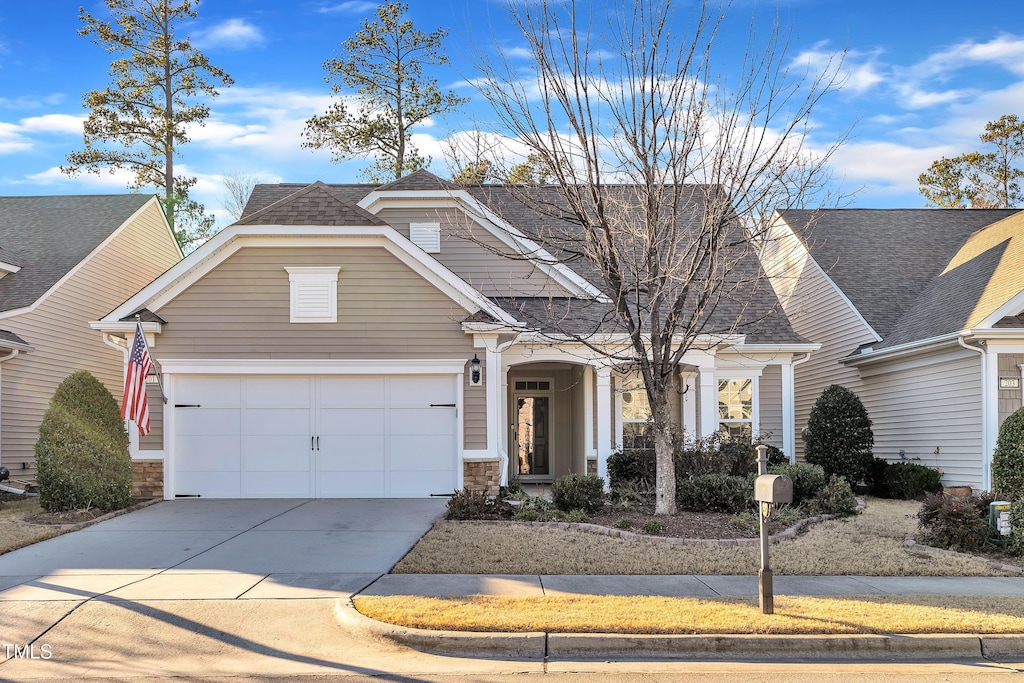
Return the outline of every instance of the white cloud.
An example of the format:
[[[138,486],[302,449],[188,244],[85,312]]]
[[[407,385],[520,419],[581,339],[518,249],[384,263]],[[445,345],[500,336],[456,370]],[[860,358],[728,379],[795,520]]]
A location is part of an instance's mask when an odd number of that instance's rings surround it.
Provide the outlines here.
[[[827,41],[823,41],[816,44],[810,49],[801,52],[793,58],[792,64],[801,66],[813,74],[837,75],[842,82],[842,89],[856,94],[863,93],[884,82],[886,78],[878,61],[881,51],[867,52],[848,50],[844,56],[840,51],[829,50]]]
[[[376,9],[378,3],[361,0],[347,0],[347,1],[335,4],[322,6],[316,11],[325,14],[337,13],[354,14],[366,14]]]
[[[890,193],[916,193],[918,186],[917,179],[919,174],[926,170],[934,160],[958,153],[955,147],[948,145],[921,147],[882,141],[849,142],[838,149],[832,159],[832,165],[846,181],[863,184],[874,190]]]
[[[110,170],[102,170],[98,173],[84,172],[72,177],[61,172],[60,168],[55,166],[41,172],[25,175],[25,182],[48,186],[61,185],[71,186],[67,190],[73,193],[78,188],[83,188],[89,190],[126,191],[134,179],[134,174],[130,171],[118,169]]]
[[[82,134],[85,116],[75,116],[64,114],[48,114],[39,116],[26,118],[20,121],[20,129],[24,132],[33,133],[37,132],[44,133]]]
[[[231,18],[210,28],[196,32],[193,41],[197,46],[204,49],[213,48],[219,48],[235,50],[243,50],[262,45],[265,41],[262,31],[256,26],[244,19],[238,18]]]

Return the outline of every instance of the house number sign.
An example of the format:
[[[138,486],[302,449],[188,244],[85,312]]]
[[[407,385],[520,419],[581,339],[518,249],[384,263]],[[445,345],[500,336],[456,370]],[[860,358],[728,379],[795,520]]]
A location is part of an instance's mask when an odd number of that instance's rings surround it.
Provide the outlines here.
[[[999,389],[1020,389],[1020,377],[1001,377],[999,380]]]

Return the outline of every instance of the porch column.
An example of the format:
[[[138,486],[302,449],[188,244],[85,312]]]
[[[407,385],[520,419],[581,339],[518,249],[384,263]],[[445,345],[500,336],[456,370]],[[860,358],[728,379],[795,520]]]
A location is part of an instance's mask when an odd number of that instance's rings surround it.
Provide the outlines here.
[[[487,408],[486,415],[487,441],[487,451],[490,456],[498,456],[501,462],[500,437],[501,425],[503,421],[500,411],[501,407],[500,393],[501,387],[502,353],[492,344],[487,344],[485,354],[485,391]],[[507,468],[505,462],[501,463],[499,481],[500,485],[507,485]]]
[[[685,373],[680,373],[680,381],[684,389],[681,402],[681,424],[683,432],[695,437],[698,435],[697,412],[696,408],[697,404],[697,387],[698,379],[695,373],[687,372]]]
[[[596,382],[597,399],[597,474],[605,480],[607,487],[607,459],[612,451],[612,407],[611,384],[611,368],[607,366],[596,367],[597,383]]]
[[[787,360],[781,365],[782,383],[782,418],[783,430],[782,441],[783,445],[782,450],[789,458],[791,463],[795,463],[795,406],[794,373],[791,360]]]
[[[594,447],[594,397],[593,374],[594,370],[592,366],[588,365],[584,367],[583,376],[583,397],[584,409],[583,438],[584,444],[583,448],[585,460],[596,456],[596,451]]]
[[[715,376],[713,363],[712,365],[701,365],[699,370],[700,388],[699,400],[700,404],[700,430],[697,436],[701,438],[709,436],[717,431],[718,427],[717,419],[718,411],[718,388]]]

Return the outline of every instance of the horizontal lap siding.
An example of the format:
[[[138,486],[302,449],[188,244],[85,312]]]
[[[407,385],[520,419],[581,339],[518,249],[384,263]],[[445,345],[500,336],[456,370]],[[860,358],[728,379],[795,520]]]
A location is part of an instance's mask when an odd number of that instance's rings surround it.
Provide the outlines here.
[[[509,258],[503,255],[509,252],[509,247],[484,228],[467,217],[464,213],[452,210],[435,210],[385,209],[376,214],[405,236],[409,238],[410,223],[441,223],[441,251],[431,255],[486,296],[566,296],[566,291],[526,260]]]
[[[982,482],[981,398],[980,362],[978,355],[957,349],[862,368],[863,382],[862,397],[873,421],[876,456],[899,461],[899,449],[916,462],[943,470],[946,485],[970,485],[980,489]]]
[[[364,247],[334,248],[252,248],[239,250],[157,312],[166,322],[153,354],[159,359],[188,358],[368,359],[379,360],[474,357],[473,340],[460,329],[467,312],[383,248]],[[337,323],[290,323],[290,283],[285,266],[339,266]],[[466,421],[465,444],[470,449],[486,442],[486,421],[477,419],[485,410],[485,387],[466,387],[465,401]]]
[[[3,320],[0,327],[13,331],[35,348],[0,366],[2,389],[0,461],[11,470],[14,478],[34,478],[34,447],[42,417],[57,386],[66,376],[80,369],[88,370],[104,383],[119,403],[123,392],[123,354],[103,344],[102,334],[89,328],[88,323],[101,318],[176,262],[179,256],[169,232],[163,222],[157,205],[148,207],[108,245],[54,292],[34,311]],[[29,464],[27,469],[21,469],[21,463]]]
[[[839,384],[859,393],[861,386],[858,371],[839,362],[863,344],[873,342],[874,335],[813,261],[796,238],[787,229],[784,235],[767,246],[762,257],[766,269],[771,275],[771,282],[795,331],[810,341],[821,345],[821,349],[812,353],[809,359],[794,368],[795,392],[796,456],[802,459],[804,447],[800,434],[806,425],[811,408],[823,390],[831,384]]]
[[[139,437],[139,449],[143,451],[159,451],[163,449],[163,395],[160,385],[147,385],[147,398],[151,424],[149,434]]]
[[[783,433],[784,427],[782,413],[782,378],[781,365],[768,365],[763,369],[759,382],[759,421],[758,432],[765,436],[764,443],[781,448],[783,441]]]

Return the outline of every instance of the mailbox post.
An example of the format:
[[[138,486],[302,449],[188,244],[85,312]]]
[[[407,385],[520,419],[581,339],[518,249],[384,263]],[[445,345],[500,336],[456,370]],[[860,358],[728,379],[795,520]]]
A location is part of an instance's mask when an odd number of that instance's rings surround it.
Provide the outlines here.
[[[769,558],[769,537],[767,524],[779,504],[792,503],[793,493],[793,485],[791,480],[783,475],[768,475],[767,470],[767,446],[760,444],[757,448],[758,476],[755,482],[755,500],[758,506],[761,552],[761,566],[758,573],[759,603],[763,614],[774,614],[773,578]]]

